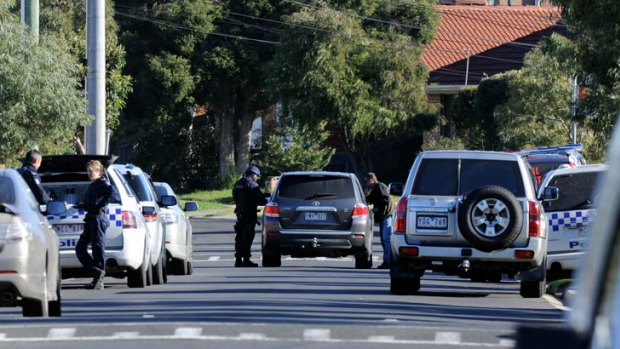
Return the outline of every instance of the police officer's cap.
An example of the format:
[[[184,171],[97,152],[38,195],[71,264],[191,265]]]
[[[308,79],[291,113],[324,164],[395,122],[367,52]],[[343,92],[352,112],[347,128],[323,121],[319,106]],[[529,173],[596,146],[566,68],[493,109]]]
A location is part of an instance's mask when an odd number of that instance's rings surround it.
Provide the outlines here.
[[[258,176],[260,176],[260,170],[255,166],[251,166],[247,168],[245,173],[247,174],[245,175],[256,174]]]

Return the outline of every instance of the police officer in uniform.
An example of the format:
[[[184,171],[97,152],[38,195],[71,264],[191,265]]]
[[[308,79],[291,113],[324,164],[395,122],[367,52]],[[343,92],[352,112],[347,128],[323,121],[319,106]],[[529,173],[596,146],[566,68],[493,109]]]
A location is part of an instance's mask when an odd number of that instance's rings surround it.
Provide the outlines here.
[[[266,204],[266,200],[258,185],[257,181],[260,176],[260,172],[258,168],[254,166],[249,166],[245,172],[245,176],[235,183],[232,193],[236,205],[235,212],[237,217],[237,221],[234,227],[236,235],[235,238],[235,267],[257,267],[257,264],[250,261],[251,253],[251,247],[255,234],[255,226],[257,223],[257,207]]]
[[[86,214],[84,221],[84,230],[77,243],[75,249],[77,257],[80,262],[89,273],[93,276],[93,281],[85,288],[94,289],[104,289],[105,263],[104,259],[105,243],[105,232],[109,225],[109,219],[106,213],[106,206],[111,200],[113,195],[113,191],[112,187],[103,176],[104,170],[102,163],[96,160],[92,160],[87,163],[87,171],[91,183],[88,188],[84,200],[84,207]],[[91,244],[92,257],[88,254],[87,245]]]
[[[51,200],[41,184],[41,179],[37,171],[42,162],[42,154],[36,150],[29,150],[22,162],[23,162],[23,166],[17,170],[25,180],[37,200],[41,205]]]

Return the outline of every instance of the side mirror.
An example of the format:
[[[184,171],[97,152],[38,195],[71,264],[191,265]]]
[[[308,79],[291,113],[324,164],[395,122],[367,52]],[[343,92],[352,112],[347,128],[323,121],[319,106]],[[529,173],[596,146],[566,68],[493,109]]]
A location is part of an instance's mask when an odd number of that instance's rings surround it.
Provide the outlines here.
[[[198,206],[196,202],[190,201],[188,202],[186,202],[184,206],[184,211],[196,211],[198,210]]]
[[[393,182],[388,184],[388,187],[390,195],[401,196],[403,192],[404,188],[404,184],[400,182]]]
[[[550,186],[551,187],[546,187],[543,192],[542,199],[544,201],[553,201],[558,199],[559,197],[559,188]]]
[[[49,201],[48,203],[47,201],[45,212],[50,215],[60,215],[66,213],[67,209],[66,203],[63,201]]]
[[[167,207],[177,205],[177,200],[174,196],[168,195],[164,195],[160,197],[161,206]]]

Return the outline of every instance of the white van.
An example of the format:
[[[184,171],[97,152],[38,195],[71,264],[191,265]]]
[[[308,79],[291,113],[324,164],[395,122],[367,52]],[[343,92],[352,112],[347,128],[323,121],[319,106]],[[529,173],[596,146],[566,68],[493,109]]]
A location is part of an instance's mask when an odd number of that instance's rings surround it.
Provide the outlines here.
[[[592,195],[594,186],[600,174],[607,170],[607,165],[585,165],[583,166],[562,168],[550,171],[542,180],[538,195],[546,212],[549,225],[549,230],[547,264],[547,279],[551,280],[568,277],[577,267],[580,257],[586,249],[588,242],[590,226],[596,214]]]
[[[105,248],[106,276],[121,278],[127,277],[127,286],[132,287],[145,287],[150,281],[150,239],[141,209],[134,193],[124,178],[111,168],[112,157],[108,156],[88,155],[60,155],[56,156],[44,156],[39,172],[43,186],[54,201],[65,201],[66,211],[62,214],[48,215],[47,219],[52,225],[59,239],[60,251],[60,263],[63,278],[87,276],[75,254],[75,246],[84,228],[85,211],[82,207],[84,196],[90,183],[86,170],[86,163],[91,160],[100,160],[106,169],[104,176],[115,189],[114,198],[107,208],[110,225],[106,232]]]

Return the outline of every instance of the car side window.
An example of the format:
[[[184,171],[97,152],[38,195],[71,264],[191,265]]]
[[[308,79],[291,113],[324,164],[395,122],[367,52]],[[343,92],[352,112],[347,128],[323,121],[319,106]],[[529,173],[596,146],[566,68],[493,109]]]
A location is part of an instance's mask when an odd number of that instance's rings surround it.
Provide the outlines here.
[[[13,204],[15,201],[15,196],[14,192],[15,192],[14,188],[13,183],[9,178],[5,177],[0,177],[0,202],[3,203]]]
[[[588,173],[578,173],[554,176],[549,183],[550,186],[559,188],[559,195],[558,200],[544,202],[544,207],[546,212],[563,211],[583,209],[588,209],[593,207],[593,200],[592,195],[593,189],[600,172],[590,172]]]
[[[457,191],[458,163],[458,159],[423,159],[415,178],[413,187],[412,194],[417,195],[455,195]]]

